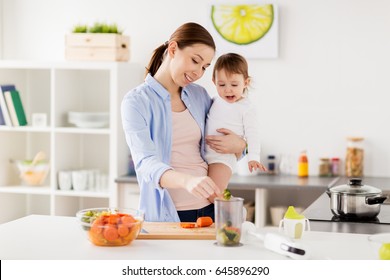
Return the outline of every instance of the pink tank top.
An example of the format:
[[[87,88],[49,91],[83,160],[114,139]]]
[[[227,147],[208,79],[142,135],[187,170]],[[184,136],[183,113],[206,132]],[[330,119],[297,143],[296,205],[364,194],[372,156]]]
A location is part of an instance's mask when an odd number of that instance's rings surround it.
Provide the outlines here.
[[[181,112],[172,112],[172,124],[173,122],[172,135],[171,165],[176,171],[198,176],[207,176],[208,166],[201,156],[200,151],[201,131],[195,120],[190,113],[188,109]],[[184,189],[171,189],[167,188],[175,205],[177,210],[190,210],[203,208],[211,203],[206,199],[198,198]]]

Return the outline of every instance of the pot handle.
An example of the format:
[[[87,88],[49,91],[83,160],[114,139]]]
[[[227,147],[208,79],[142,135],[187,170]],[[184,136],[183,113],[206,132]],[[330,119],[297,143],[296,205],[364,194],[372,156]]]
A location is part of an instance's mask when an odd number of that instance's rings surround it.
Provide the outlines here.
[[[326,191],[326,194],[330,197],[331,197],[331,193],[328,188]]]
[[[375,197],[367,197],[366,200],[366,204],[370,205],[381,204],[387,199],[387,196],[379,196]]]

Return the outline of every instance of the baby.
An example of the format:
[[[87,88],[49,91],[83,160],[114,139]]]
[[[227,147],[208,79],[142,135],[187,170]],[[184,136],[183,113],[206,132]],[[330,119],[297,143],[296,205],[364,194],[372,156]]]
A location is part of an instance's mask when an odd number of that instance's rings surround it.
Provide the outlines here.
[[[218,95],[215,97],[207,117],[206,128],[206,135],[213,135],[219,134],[216,130],[219,128],[227,128],[240,135],[247,141],[247,147],[248,167],[250,171],[259,170],[266,171],[266,168],[260,162],[260,143],[255,109],[248,98],[247,93],[250,80],[248,73],[248,64],[243,56],[233,53],[229,53],[223,55],[218,58],[214,67],[212,79],[217,89]],[[208,175],[215,182],[222,192],[226,188],[233,173],[236,167],[237,159],[235,154],[221,154],[214,151],[206,145],[206,159],[209,165]],[[209,200],[213,201],[215,197],[210,197]]]

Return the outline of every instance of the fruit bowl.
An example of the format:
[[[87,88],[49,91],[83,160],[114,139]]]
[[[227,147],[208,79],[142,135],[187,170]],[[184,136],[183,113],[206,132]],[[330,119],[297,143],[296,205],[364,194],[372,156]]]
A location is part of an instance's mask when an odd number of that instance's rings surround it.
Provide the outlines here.
[[[368,236],[368,240],[370,244],[374,258],[384,260],[390,260],[390,233],[378,233],[380,234],[375,234]]]
[[[81,227],[86,233],[88,238],[94,245],[101,246],[124,246],[130,244],[138,235],[142,228],[144,217],[144,213],[140,210],[133,209],[103,208],[90,208],[88,209],[83,209],[76,213],[76,217],[80,223]]]
[[[15,162],[17,167],[19,171],[20,178],[22,179],[22,183],[27,185],[34,186],[38,186],[43,184],[48,174],[50,165],[47,161],[40,161],[36,162],[38,163],[32,164],[33,160],[18,160],[16,161]]]

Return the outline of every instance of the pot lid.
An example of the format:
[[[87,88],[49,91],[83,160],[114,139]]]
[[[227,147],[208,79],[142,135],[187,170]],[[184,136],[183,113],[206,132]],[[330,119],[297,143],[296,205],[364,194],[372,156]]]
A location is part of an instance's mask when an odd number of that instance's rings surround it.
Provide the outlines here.
[[[381,194],[381,190],[377,188],[367,185],[363,185],[362,183],[362,179],[358,178],[353,178],[349,180],[348,184],[332,187],[328,190],[332,193],[338,193],[354,195],[368,195]]]

